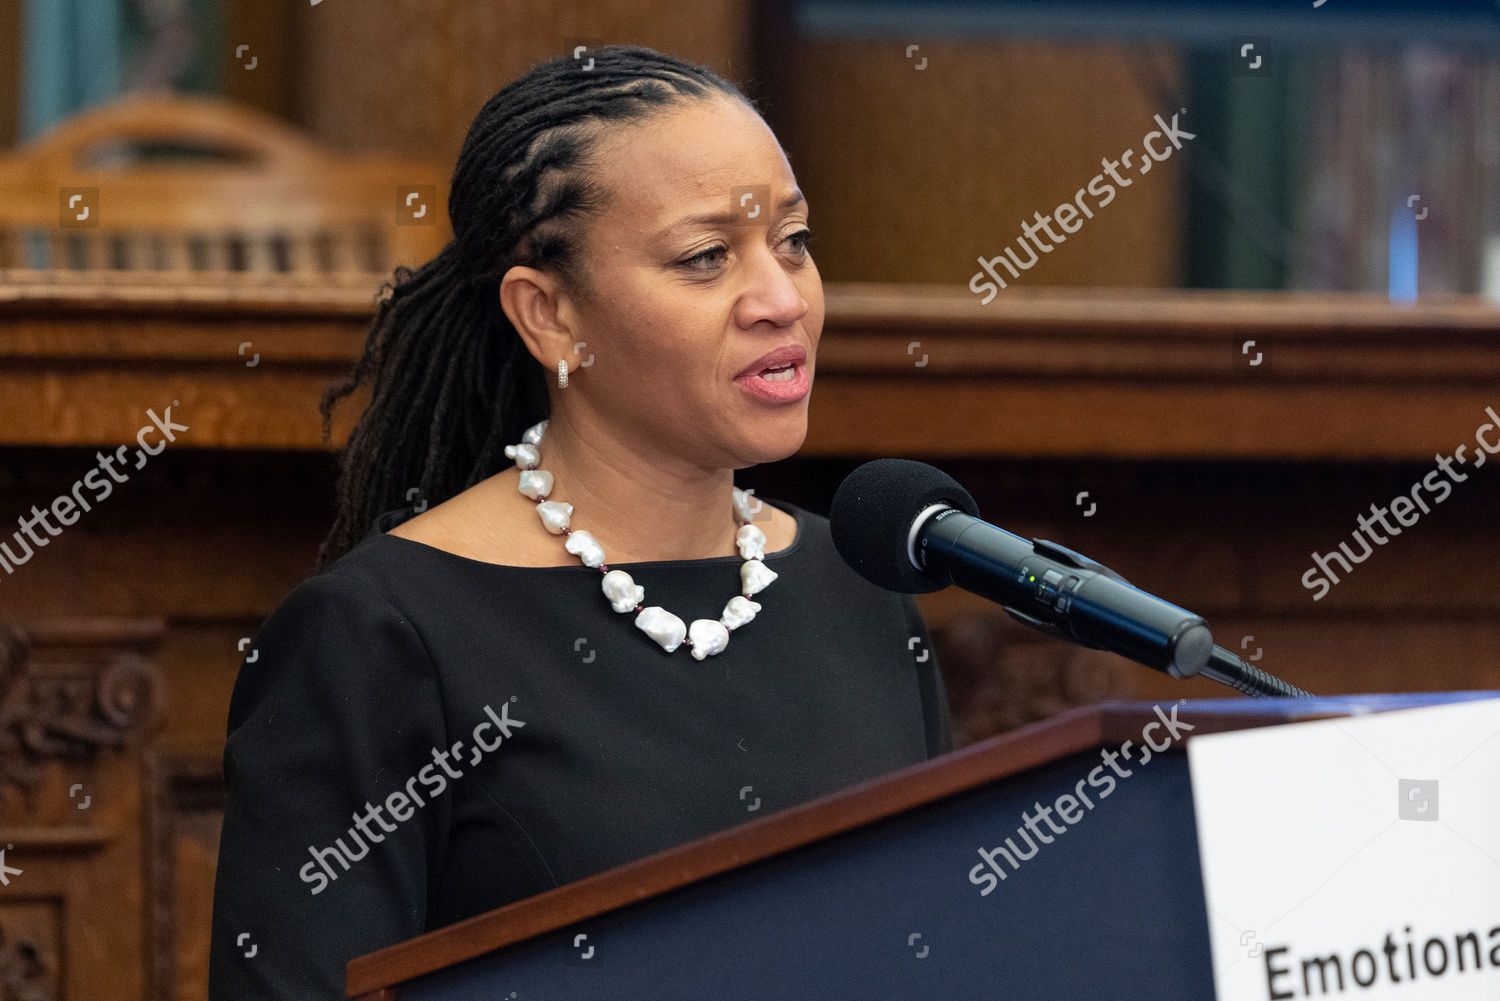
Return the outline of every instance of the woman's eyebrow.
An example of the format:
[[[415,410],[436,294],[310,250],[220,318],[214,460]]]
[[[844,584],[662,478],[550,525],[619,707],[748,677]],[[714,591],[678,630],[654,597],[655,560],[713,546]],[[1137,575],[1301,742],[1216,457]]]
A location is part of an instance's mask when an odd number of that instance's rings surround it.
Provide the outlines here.
[[[726,225],[743,221],[742,213],[732,209],[721,212],[702,214],[682,218],[662,229],[658,234],[658,238],[665,237],[677,229],[703,225]],[[806,198],[800,190],[795,189],[779,203],[778,209],[784,212],[804,202]]]

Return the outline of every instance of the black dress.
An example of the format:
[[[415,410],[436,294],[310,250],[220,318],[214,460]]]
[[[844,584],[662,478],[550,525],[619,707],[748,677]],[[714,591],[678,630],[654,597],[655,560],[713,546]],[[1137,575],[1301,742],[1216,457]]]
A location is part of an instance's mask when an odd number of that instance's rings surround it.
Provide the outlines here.
[[[773,501],[797,519],[796,541],[764,561],[781,576],[755,597],[763,610],[732,634],[726,651],[699,662],[684,647],[669,655],[604,598],[599,571],[584,566],[516,567],[479,562],[385,533],[402,515],[386,514],[368,537],[331,567],[297,586],[258,631],[232,693],[224,764],[228,790],[215,891],[210,979],[212,1000],[344,998],[344,967],[352,957],[944,753],[952,748],[951,722],[942,681],[914,600],[880,590],[850,571],[833,548],[826,517]],[[647,597],[685,620],[716,617],[739,590],[739,556],[624,564]]]

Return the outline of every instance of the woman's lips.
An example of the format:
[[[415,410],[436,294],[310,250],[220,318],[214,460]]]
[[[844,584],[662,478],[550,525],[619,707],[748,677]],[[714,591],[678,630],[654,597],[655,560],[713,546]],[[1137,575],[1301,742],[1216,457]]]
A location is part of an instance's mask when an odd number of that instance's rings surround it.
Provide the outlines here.
[[[790,364],[806,363],[808,352],[801,344],[791,343],[781,346],[767,353],[741,370],[740,376],[755,375],[769,368],[780,368]]]
[[[793,363],[794,374],[792,378],[782,381],[767,381],[760,373],[739,376],[734,380],[756,399],[772,404],[780,405],[799,401],[807,395],[810,389],[810,380],[807,373],[805,363]]]

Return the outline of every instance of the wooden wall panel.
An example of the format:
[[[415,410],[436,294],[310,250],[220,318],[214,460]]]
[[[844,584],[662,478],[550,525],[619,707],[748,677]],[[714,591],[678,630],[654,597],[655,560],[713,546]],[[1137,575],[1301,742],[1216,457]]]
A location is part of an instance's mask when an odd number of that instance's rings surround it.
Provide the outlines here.
[[[779,24],[770,4],[718,2],[683,8],[661,2],[573,5],[512,0],[391,0],[376,18],[352,3],[298,9],[292,27],[301,68],[299,121],[336,148],[405,152],[450,168],[473,115],[491,94],[535,63],[579,41],[640,43],[702,62],[769,100],[765,110],[812,202],[818,264],[828,280],[966,285],[978,256],[993,257],[1019,233],[1020,223],[1069,199],[1099,171],[1101,159],[1138,145],[1162,108],[1156,87],[1175,90],[1181,75],[1176,57],[1164,49],[1118,44],[1064,44],[1033,41],[921,39],[928,66],[917,72],[899,40],[759,39],[758,57],[766,64],[750,72],[756,20]],[[1188,149],[1138,179],[1016,284],[1173,287],[1181,283],[1181,158]]]
[[[300,121],[330,144],[347,149],[402,151],[432,159],[451,168],[473,116],[493,93],[540,61],[567,52],[571,44],[641,44],[702,63],[731,78],[749,75],[750,3],[746,0],[716,0],[684,6],[660,0],[600,0],[582,5],[559,0],[383,0],[376,16],[366,3],[332,2],[300,9],[294,28],[302,60]]]
[[[18,136],[20,111],[22,3],[0,3],[0,149],[15,142]]]
[[[248,2],[223,3],[220,13],[224,26],[225,43],[221,53],[222,62],[219,70],[224,96],[288,120],[294,120],[298,106],[299,75],[302,53],[293,29],[300,13],[311,4],[256,3]],[[241,45],[249,47],[242,53],[238,50]]]
[[[149,658],[163,627],[159,620],[74,619],[31,624],[20,633],[0,622],[0,848],[6,849],[7,884],[0,888],[0,990],[6,998],[46,1001],[80,998],[143,998],[146,986],[144,849],[142,841],[144,749],[161,697],[159,678]]]
[[[785,62],[767,68],[786,79],[776,87],[781,104],[769,111],[810,205],[814,255],[826,280],[967,285],[978,256],[995,257],[1020,234],[1020,223],[1068,201],[1099,172],[1101,157],[1116,158],[1154,128],[1153,114],[1174,112],[1146,90],[1141,78],[1175,81],[1181,69],[1166,52],[1142,46],[912,38],[867,40],[797,39]],[[1011,286],[1015,288],[1055,285],[1176,286],[1181,281],[1181,156],[1192,151],[1186,149],[1135,180]],[[904,54],[907,43],[919,43],[926,69]]]

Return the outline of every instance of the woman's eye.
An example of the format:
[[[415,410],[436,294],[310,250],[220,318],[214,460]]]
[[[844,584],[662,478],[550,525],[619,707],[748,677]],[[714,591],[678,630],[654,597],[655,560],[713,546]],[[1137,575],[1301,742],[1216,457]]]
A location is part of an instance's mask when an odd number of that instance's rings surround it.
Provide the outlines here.
[[[727,247],[717,246],[707,249],[679,263],[685,266],[697,270],[713,270],[722,260],[722,256],[727,254]]]
[[[717,270],[723,263],[729,251],[726,246],[713,246],[679,262],[679,265],[691,270],[708,271]],[[804,228],[785,237],[783,242],[791,242],[793,246],[792,251],[795,256],[805,256],[807,252],[807,245],[812,237],[811,231]]]

